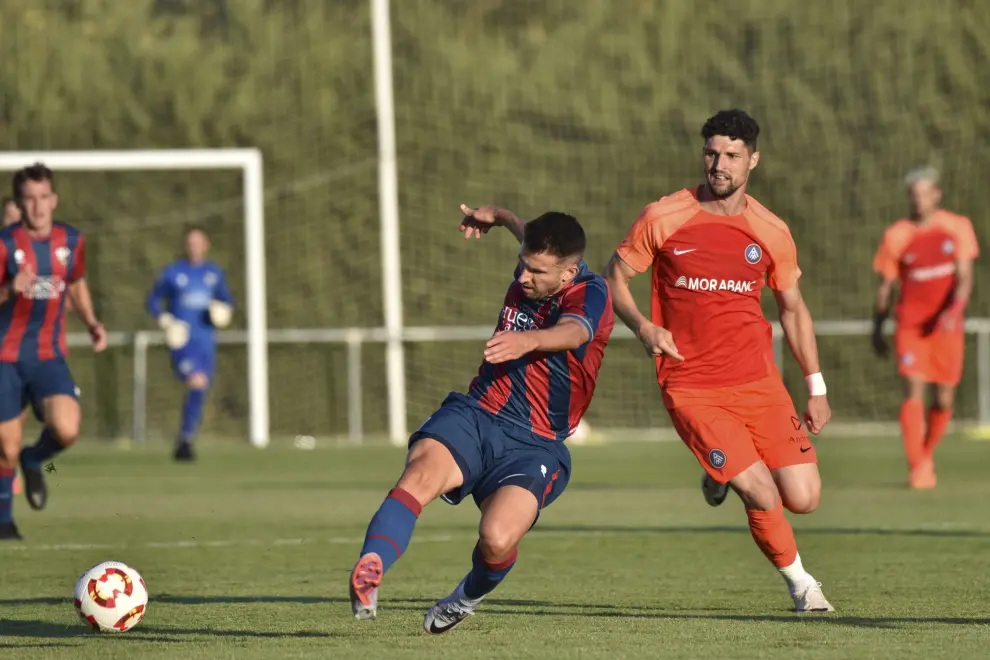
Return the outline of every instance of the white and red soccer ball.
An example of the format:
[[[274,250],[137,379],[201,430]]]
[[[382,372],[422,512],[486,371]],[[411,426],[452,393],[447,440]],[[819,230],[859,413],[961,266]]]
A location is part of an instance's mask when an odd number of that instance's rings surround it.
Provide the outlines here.
[[[123,563],[110,561],[101,563],[87,570],[79,579],[75,587],[74,605],[81,618],[95,630],[102,632],[125,632],[138,624],[146,612],[148,600],[148,593],[144,580],[135,569]]]

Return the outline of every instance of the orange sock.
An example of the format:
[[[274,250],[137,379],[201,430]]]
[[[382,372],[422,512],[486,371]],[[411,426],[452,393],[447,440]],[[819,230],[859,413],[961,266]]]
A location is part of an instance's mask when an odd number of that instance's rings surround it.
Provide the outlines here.
[[[766,556],[778,569],[787,567],[794,563],[797,557],[797,548],[792,528],[784,515],[782,503],[778,500],[775,508],[769,511],[763,511],[746,509],[751,533],[756,543]]]
[[[924,437],[925,431],[924,406],[922,401],[915,399],[906,399],[902,405],[900,413],[900,420],[906,457],[910,467],[914,468],[923,460],[924,448]]]
[[[944,435],[946,429],[952,417],[952,409],[944,409],[933,407],[929,410],[928,417],[928,426],[926,436],[924,442],[924,452],[929,456],[931,456]]]

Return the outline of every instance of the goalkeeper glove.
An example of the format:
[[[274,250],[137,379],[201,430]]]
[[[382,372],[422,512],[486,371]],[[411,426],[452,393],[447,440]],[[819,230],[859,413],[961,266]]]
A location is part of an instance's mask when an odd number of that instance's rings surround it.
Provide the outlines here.
[[[180,320],[168,313],[163,313],[158,318],[158,325],[163,330],[165,342],[168,348],[174,350],[182,348],[188,343],[190,330],[188,323]]]
[[[212,324],[217,328],[224,328],[228,326],[232,319],[233,309],[231,305],[218,300],[212,300],[209,306],[209,317]]]

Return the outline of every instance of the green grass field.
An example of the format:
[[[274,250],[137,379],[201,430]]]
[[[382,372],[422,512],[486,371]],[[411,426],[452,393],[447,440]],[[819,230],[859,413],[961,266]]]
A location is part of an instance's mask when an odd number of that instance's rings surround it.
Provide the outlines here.
[[[82,446],[56,461],[47,511],[33,513],[19,497],[15,509],[25,542],[0,544],[0,657],[24,660],[35,658],[482,658],[953,658],[986,657],[990,636],[988,558],[990,554],[990,483],[985,474],[990,444],[949,438],[940,451],[938,490],[918,493],[906,490],[899,445],[891,440],[819,440],[825,487],[822,506],[816,514],[793,519],[805,565],[822,583],[838,614],[797,617],[782,582],[752,543],[737,497],[719,509],[707,508],[698,491],[699,468],[680,443],[634,443],[574,448],[575,471],[569,488],[524,542],[516,569],[473,618],[451,634],[435,638],[421,631],[424,611],[457,584],[469,566],[477,520],[474,505],[435,504],[424,512],[409,551],[387,576],[377,622],[355,622],[350,615],[345,586],[368,520],[402,465],[402,451],[380,447],[319,449],[203,447],[198,465],[171,465],[164,447],[122,450]],[[95,635],[77,618],[70,600],[75,579],[90,565],[114,558],[141,570],[152,596],[146,617],[132,632],[113,636]]]

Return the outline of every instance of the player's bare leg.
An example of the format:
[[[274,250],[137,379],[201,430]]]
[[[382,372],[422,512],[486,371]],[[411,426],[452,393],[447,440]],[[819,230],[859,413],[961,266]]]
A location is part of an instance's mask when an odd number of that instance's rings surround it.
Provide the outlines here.
[[[192,446],[194,436],[199,426],[202,416],[202,411],[206,395],[210,385],[209,377],[205,373],[195,372],[190,375],[186,381],[187,390],[183,406],[181,427],[174,454],[174,459],[178,461],[195,461],[195,456]]]
[[[479,528],[479,539],[474,549],[472,569],[458,585],[452,593],[434,605],[427,613],[424,620],[424,629],[431,634],[440,634],[451,630],[473,614],[486,595],[495,589],[513,567],[518,554],[517,546],[536,520],[539,504],[533,493],[519,486],[504,486],[484,500],[481,506],[482,516]]]
[[[42,510],[47,504],[47,491],[42,470],[44,464],[75,443],[79,433],[81,420],[81,409],[77,400],[72,396],[59,394],[45,398],[42,404],[44,427],[38,440],[33,446],[24,448],[20,455],[20,464],[24,479],[24,489],[29,505],[36,510]]]
[[[786,582],[797,612],[826,611],[835,610],[821,592],[821,585],[803,567],[791,527],[784,514],[780,492],[774,477],[763,461],[758,461],[731,480],[730,485],[737,493],[745,506],[752,535],[757,545],[778,570]],[[803,466],[797,465],[778,470],[778,478],[792,488],[789,493],[792,505],[804,504],[809,507],[817,497],[813,484],[797,485],[811,477],[810,470]]]
[[[770,471],[780,494],[784,507],[793,513],[800,514],[809,514],[816,510],[820,502],[822,485],[820,474],[816,463],[803,463],[780,468]]]
[[[0,423],[0,540],[20,540],[21,537],[12,517],[13,494],[13,480],[16,474],[16,469],[22,441],[22,416]]]
[[[926,383],[917,376],[909,376],[905,378],[906,396],[900,411],[900,421],[905,452],[909,468],[909,485],[915,489],[928,489],[935,487],[935,477],[931,457],[926,455],[924,449],[926,429],[924,406]]]
[[[929,470],[926,476],[931,487],[935,486],[937,482],[935,470],[934,455],[935,450],[944,435],[953,415],[955,394],[955,385],[937,384],[935,388],[935,396],[928,413],[927,426],[922,453],[922,464],[927,466]]]
[[[360,558],[352,570],[349,586],[353,615],[359,620],[374,619],[377,614],[378,590],[385,573],[405,550],[411,539],[415,523],[423,508],[442,494],[463,485],[461,469],[446,446],[434,439],[424,438],[415,443],[407,456],[406,467],[395,488],[391,490],[369,525]]]

